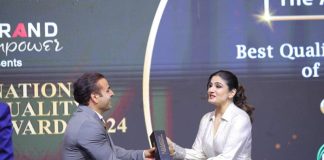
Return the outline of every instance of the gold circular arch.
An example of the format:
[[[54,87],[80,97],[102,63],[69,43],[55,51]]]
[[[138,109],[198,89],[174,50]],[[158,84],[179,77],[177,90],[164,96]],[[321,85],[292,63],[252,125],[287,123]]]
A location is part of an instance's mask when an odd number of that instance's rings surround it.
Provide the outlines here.
[[[152,132],[153,131],[151,118],[150,105],[150,82],[150,75],[151,63],[155,41],[159,25],[168,0],[160,0],[160,1],[152,23],[149,35],[144,59],[143,74],[142,88],[143,96],[143,108],[145,124],[148,140],[150,146],[152,147],[151,144],[149,136]]]

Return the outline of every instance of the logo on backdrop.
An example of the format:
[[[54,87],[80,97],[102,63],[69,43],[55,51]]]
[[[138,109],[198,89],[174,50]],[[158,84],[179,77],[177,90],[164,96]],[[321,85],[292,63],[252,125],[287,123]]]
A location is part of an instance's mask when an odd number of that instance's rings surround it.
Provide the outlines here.
[[[73,97],[72,86],[72,82],[62,82],[52,83],[48,82],[46,83],[34,83],[0,84],[0,98],[8,103],[11,112],[13,128],[15,135],[59,135],[63,134],[67,125],[66,119],[70,117],[73,112],[78,104],[74,101]]]
[[[317,155],[317,160],[324,160],[324,143],[319,149]]]
[[[0,67],[4,68],[19,67],[23,67],[23,61],[19,59],[14,58],[13,60],[8,57],[14,57],[18,54],[24,54],[33,55],[39,53],[55,53],[60,52],[63,48],[59,41],[56,37],[59,31],[58,26],[55,22],[38,22],[34,23],[26,22],[19,22],[16,24],[4,23],[0,23],[0,40],[1,38],[0,47],[0,53],[1,57],[5,57],[6,58],[1,58]]]

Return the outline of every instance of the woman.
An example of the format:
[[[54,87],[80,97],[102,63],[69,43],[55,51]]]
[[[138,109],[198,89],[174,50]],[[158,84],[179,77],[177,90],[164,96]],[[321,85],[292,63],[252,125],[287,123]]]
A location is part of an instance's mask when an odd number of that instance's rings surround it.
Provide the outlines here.
[[[204,115],[201,119],[197,136],[191,149],[185,149],[179,146],[168,139],[170,147],[170,152],[175,151],[173,154],[174,159],[191,159],[236,160],[247,160],[251,159],[251,148],[252,138],[251,134],[252,128],[251,124],[252,120],[251,116],[254,108],[246,103],[246,98],[243,87],[239,85],[237,77],[232,72],[221,70],[210,75],[207,86],[208,90],[208,102],[215,106],[215,110]]]

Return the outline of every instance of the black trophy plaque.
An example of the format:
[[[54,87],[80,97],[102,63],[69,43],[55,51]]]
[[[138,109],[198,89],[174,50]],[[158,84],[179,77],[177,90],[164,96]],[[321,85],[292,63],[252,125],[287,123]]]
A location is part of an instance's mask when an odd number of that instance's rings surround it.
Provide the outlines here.
[[[154,130],[150,136],[150,138],[152,145],[152,146],[156,148],[155,153],[155,159],[158,160],[173,160],[171,156],[170,157],[170,153],[168,145],[166,138],[165,132],[162,130]]]

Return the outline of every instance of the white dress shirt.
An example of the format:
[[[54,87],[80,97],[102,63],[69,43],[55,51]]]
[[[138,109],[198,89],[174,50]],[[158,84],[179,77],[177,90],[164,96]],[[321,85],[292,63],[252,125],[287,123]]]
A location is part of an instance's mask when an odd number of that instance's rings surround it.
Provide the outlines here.
[[[219,126],[217,130],[215,136],[213,133],[215,117],[215,111],[207,113],[202,117],[197,135],[194,143],[191,149],[185,149],[175,144],[174,143],[175,153],[174,159],[191,159],[206,160],[204,159],[213,160],[251,160],[252,127],[249,116],[246,112],[239,108],[233,103],[231,103],[223,115]]]

